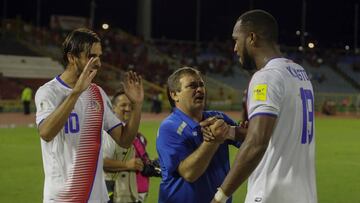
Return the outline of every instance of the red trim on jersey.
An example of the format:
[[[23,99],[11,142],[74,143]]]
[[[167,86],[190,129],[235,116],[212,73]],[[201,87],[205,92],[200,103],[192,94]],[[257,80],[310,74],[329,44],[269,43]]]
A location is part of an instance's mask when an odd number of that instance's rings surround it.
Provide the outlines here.
[[[78,146],[77,152],[74,158],[73,170],[68,174],[68,178],[66,181],[64,190],[60,191],[56,201],[63,202],[76,202],[83,203],[87,202],[90,197],[92,189],[95,179],[99,155],[101,148],[101,133],[102,129],[104,108],[103,101],[99,88],[94,83],[89,86],[88,102],[85,111],[85,119],[83,125],[81,127],[80,140]]]

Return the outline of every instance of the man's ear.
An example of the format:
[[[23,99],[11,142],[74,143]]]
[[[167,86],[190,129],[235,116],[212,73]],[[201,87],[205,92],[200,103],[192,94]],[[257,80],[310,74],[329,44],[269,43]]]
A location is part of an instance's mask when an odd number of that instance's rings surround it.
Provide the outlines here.
[[[75,56],[73,54],[69,53],[67,53],[67,58],[69,62],[69,64],[74,64],[75,62]]]
[[[176,102],[180,101],[179,100],[178,96],[176,91],[171,91],[170,94],[171,98]]]
[[[249,42],[251,46],[255,46],[258,42],[256,41],[258,41],[258,37],[254,32],[250,32],[249,34],[250,42]]]

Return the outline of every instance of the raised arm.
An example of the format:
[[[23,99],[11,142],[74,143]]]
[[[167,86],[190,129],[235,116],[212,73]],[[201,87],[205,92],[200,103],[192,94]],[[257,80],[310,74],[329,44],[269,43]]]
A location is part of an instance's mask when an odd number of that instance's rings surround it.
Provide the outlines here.
[[[88,88],[92,80],[95,76],[98,70],[90,70],[96,60],[99,58],[91,58],[88,62],[75,85],[71,93],[46,119],[42,121],[38,127],[40,137],[44,140],[48,142],[54,139],[54,138],[59,132],[63,127],[66,122],[78,99],[82,92]]]
[[[143,85],[141,76],[138,75],[134,72],[131,71],[126,73],[126,77],[124,82],[122,82],[124,89],[126,95],[132,103],[132,111],[129,118],[128,123],[124,126],[119,126],[113,129],[110,134],[117,143],[119,145],[124,148],[128,148],[131,146],[134,139],[137,134],[139,127],[141,117],[141,113],[144,96]]]

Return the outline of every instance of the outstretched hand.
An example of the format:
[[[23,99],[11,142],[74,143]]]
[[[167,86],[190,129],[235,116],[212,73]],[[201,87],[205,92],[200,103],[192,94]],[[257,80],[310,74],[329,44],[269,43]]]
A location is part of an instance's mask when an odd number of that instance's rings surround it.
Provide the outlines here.
[[[73,89],[74,92],[76,92],[80,93],[87,89],[95,76],[97,72],[97,69],[92,69],[92,67],[94,67],[96,61],[100,59],[97,57],[91,57],[89,61],[87,63],[79,77]]]
[[[142,103],[144,99],[144,95],[143,84],[141,76],[132,71],[130,71],[126,73],[126,75],[125,79],[122,83],[124,90],[124,91],[126,95],[132,103],[137,104],[138,104]]]

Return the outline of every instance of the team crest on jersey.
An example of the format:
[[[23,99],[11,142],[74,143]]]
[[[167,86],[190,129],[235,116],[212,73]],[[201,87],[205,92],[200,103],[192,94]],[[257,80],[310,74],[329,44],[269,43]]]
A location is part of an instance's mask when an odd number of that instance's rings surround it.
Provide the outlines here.
[[[40,110],[43,111],[49,109],[50,105],[49,106],[49,101],[48,100],[44,100],[40,102]]]
[[[94,100],[90,102],[90,108],[94,109],[98,112],[100,112],[101,109],[100,104],[98,101],[94,101]]]
[[[266,101],[267,99],[267,84],[260,84],[256,85],[253,89],[253,100],[260,101]]]

